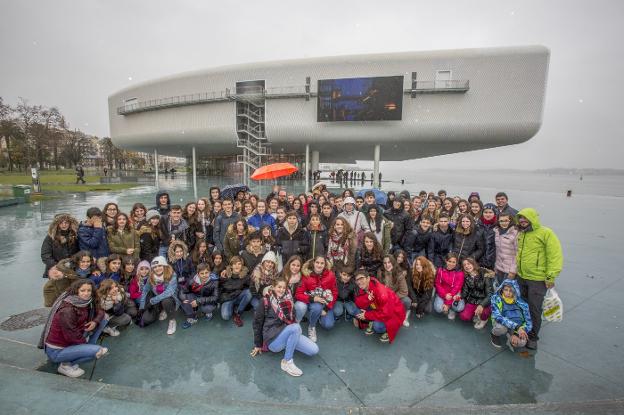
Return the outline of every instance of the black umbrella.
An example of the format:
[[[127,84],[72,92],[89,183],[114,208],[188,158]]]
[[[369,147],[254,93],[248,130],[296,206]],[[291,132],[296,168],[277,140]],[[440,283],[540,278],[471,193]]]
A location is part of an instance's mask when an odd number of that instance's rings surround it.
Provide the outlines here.
[[[249,190],[248,186],[245,185],[241,183],[237,184],[229,185],[222,187],[220,196],[222,200],[225,199],[234,199],[238,193],[242,191],[244,192],[248,192]]]

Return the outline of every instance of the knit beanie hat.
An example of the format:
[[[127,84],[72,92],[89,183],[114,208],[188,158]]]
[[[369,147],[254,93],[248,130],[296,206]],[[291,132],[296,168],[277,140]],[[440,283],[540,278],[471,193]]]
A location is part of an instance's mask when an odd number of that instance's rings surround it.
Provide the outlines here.
[[[277,259],[276,255],[273,251],[269,251],[267,252],[266,252],[262,259],[262,262],[267,261],[273,262],[277,267]]]

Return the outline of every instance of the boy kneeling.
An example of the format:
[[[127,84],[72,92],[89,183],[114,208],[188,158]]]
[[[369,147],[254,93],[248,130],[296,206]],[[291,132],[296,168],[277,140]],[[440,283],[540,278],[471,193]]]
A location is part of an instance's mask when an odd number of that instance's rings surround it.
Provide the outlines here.
[[[507,335],[507,345],[512,351],[516,348],[525,346],[528,339],[527,333],[531,330],[532,324],[528,305],[520,296],[520,290],[518,284],[515,280],[505,279],[491,299],[492,311],[492,321],[493,327],[491,333],[491,341],[492,345],[498,348],[502,347],[500,336]]]

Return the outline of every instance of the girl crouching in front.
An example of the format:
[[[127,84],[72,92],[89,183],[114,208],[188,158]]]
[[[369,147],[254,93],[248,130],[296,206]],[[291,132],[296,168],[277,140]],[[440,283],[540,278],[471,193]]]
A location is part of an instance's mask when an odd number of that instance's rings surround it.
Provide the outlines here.
[[[254,347],[251,353],[252,357],[265,351],[279,352],[285,350],[284,357],[281,362],[281,369],[292,376],[300,376],[304,373],[294,364],[293,358],[295,350],[299,351],[309,356],[316,355],[319,350],[318,346],[302,334],[301,326],[295,321],[294,304],[292,293],[288,290],[286,281],[279,279],[274,281],[271,288],[263,298],[256,310],[253,324],[254,336]]]
[[[78,364],[101,358],[108,352],[107,348],[95,344],[107,322],[104,318],[104,311],[98,308],[94,284],[90,280],[81,279],[73,282],[69,288],[57,299],[53,305],[38,346],[44,349],[49,359],[55,363],[59,363],[58,372],[69,377],[80,377],[85,373]]]
[[[102,331],[112,337],[119,336],[120,333],[117,327],[124,327],[130,324],[133,316],[136,316],[137,311],[134,302],[127,298],[124,289],[118,283],[111,279],[105,279],[102,283],[97,291],[100,307],[106,313],[106,317],[108,324]]]
[[[143,288],[139,308],[139,325],[143,327],[148,325],[157,320],[163,321],[169,316],[170,320],[168,325],[167,334],[170,335],[174,334],[176,330],[176,321],[173,314],[178,304],[176,295],[177,289],[177,278],[171,267],[163,256],[158,256],[152,260],[151,267],[151,273]]]

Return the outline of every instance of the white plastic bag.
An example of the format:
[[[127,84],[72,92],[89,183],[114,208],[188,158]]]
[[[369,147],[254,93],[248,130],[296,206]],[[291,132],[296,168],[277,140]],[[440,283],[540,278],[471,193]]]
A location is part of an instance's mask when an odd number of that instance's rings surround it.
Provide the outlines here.
[[[543,318],[547,321],[554,322],[558,322],[562,321],[563,313],[563,306],[562,301],[557,293],[554,288],[550,288],[546,292],[543,303],[543,310],[542,314]]]

